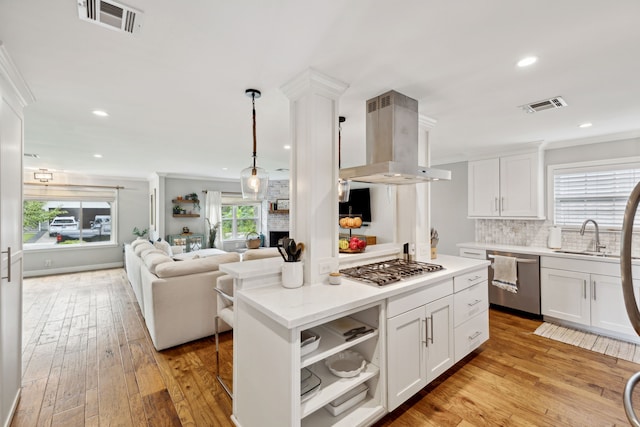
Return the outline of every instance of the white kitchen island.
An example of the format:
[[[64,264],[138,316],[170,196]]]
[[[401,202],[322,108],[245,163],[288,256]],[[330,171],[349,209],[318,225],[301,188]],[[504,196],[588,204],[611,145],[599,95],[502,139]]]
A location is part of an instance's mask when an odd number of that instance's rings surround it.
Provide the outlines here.
[[[486,261],[447,256],[442,256],[435,260],[423,260],[444,265],[443,270],[382,287],[366,284],[343,278],[341,285],[308,284],[296,289],[284,289],[279,282],[279,272],[283,261],[275,258],[256,261],[221,265],[222,270],[234,276],[236,289],[234,340],[233,422],[243,427],[266,426],[346,426],[369,425],[388,413],[387,394],[388,361],[387,356],[387,302],[395,299],[419,301],[432,287],[441,293],[450,288],[450,299],[453,295],[456,278],[467,281],[483,281],[486,289]],[[367,362],[365,369],[356,377],[340,378],[330,373],[323,363],[325,359],[346,349],[354,350],[363,355]],[[368,390],[366,399],[355,407],[335,417],[322,407],[365,382]],[[347,316],[371,327],[376,330],[349,342],[326,327],[327,323]],[[301,403],[300,393],[301,369],[306,367],[321,378],[322,384],[319,392]],[[300,333],[309,328],[321,336],[319,348],[308,355],[301,356]],[[487,300],[476,306],[485,308],[479,317],[483,332],[474,333],[474,349],[488,338]],[[449,338],[453,342],[453,320],[451,320]],[[354,257],[347,260],[340,259],[341,264],[353,263]],[[454,353],[449,356],[451,366],[454,362]],[[397,251],[386,249],[389,254]]]

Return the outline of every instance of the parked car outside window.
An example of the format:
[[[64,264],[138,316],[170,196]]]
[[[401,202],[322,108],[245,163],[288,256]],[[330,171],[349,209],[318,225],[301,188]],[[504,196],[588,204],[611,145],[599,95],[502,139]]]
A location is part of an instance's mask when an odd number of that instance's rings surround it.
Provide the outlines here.
[[[52,221],[49,226],[49,237],[57,236],[60,231],[65,230],[78,230],[78,221],[74,217],[70,216],[56,216]]]

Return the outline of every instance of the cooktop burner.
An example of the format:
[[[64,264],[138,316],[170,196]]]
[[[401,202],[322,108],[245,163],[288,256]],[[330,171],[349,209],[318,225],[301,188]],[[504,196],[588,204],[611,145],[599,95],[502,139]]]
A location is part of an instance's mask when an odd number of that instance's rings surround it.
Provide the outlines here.
[[[397,282],[405,278],[441,270],[444,268],[441,265],[400,259],[392,259],[394,260],[383,261],[344,269],[339,271],[343,274],[353,279],[381,286]]]

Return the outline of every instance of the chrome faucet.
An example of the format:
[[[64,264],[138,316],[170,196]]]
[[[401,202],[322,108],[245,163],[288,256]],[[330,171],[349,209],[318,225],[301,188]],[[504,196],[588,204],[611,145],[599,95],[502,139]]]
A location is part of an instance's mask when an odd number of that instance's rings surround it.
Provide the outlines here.
[[[606,245],[600,245],[599,227],[595,220],[591,219],[586,219],[583,223],[580,230],[580,235],[584,235],[585,229],[586,226],[588,222],[592,222],[594,224],[595,228],[595,240],[594,244],[595,248],[595,252],[600,252],[600,249],[606,248]]]

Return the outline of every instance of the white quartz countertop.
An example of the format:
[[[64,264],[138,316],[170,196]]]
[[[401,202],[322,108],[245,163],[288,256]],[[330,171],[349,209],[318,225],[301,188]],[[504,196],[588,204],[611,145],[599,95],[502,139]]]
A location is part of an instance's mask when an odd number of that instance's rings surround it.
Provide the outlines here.
[[[460,248],[464,248],[486,250],[490,250],[515,253],[568,258],[584,260],[590,260],[596,262],[620,263],[619,253],[602,252],[611,256],[584,255],[572,253],[563,253],[556,250],[543,247],[524,246],[497,244],[470,242],[456,244]],[[636,265],[640,265],[640,260],[636,259],[632,259],[632,264]]]
[[[489,261],[442,255],[436,259],[424,261],[442,265],[444,269],[436,272],[428,273],[418,278],[412,278],[381,287],[343,278],[341,285],[333,285],[321,283],[315,284],[306,284],[299,288],[293,289],[288,289],[279,285],[237,290],[236,297],[285,327],[290,329],[311,324],[322,319],[347,311],[379,302],[387,298],[422,287],[432,285],[453,277],[488,265]]]

